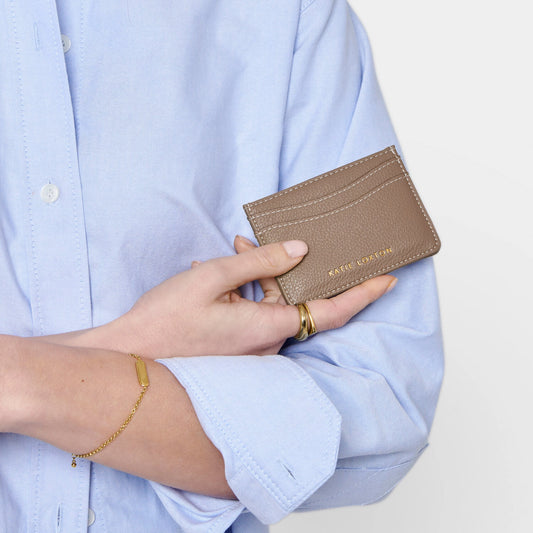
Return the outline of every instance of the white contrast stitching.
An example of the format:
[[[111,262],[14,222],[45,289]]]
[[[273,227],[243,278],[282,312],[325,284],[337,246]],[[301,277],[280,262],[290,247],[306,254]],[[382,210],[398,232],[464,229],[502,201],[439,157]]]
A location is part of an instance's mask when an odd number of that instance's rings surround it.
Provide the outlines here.
[[[258,205],[273,200],[273,199],[286,194],[291,191],[299,189],[329,176],[348,169],[375,158],[389,151],[393,151],[393,146],[391,146],[379,152],[367,157],[351,163],[329,172],[320,175],[293,186],[267,197],[249,204],[249,209],[253,209]]]
[[[391,180],[382,185],[378,188],[368,193],[364,196],[346,205],[329,212],[298,220],[270,226],[258,232],[259,235],[272,230],[299,224],[310,222],[333,215],[355,206],[386,187],[402,179],[405,179],[404,174]]]
[[[264,216],[306,207],[316,204],[329,199],[337,195],[345,192],[361,183],[381,170],[396,162],[395,158],[394,160],[390,160],[364,175],[360,178],[346,186],[328,195],[315,200],[309,201],[305,203],[285,207],[251,216],[250,220],[256,219]]]

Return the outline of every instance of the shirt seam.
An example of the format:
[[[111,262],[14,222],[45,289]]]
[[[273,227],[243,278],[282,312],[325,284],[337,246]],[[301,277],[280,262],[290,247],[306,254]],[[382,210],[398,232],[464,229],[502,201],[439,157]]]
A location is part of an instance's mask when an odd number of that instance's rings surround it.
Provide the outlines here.
[[[18,33],[17,16],[15,10],[15,6],[12,2],[11,9],[11,26],[15,49],[17,72],[17,88],[19,100],[20,124],[22,136],[23,154],[25,167],[24,178],[25,176],[26,193],[27,215],[26,222],[29,227],[29,242],[26,246],[26,253],[28,254],[32,272],[28,271],[29,287],[30,294],[35,294],[36,308],[32,308],[32,329],[35,335],[36,323],[38,323],[39,331],[42,335],[44,329],[41,304],[40,287],[40,280],[36,262],[35,247],[35,226],[33,216],[32,193],[30,182],[31,178],[30,161],[28,154],[29,149],[25,107],[24,86],[22,75],[22,64],[20,43]]]
[[[70,111],[65,104],[65,99],[71,103],[70,88],[66,90],[64,84],[59,90],[63,96],[61,107],[63,114],[63,131],[66,132],[67,141],[65,149],[68,173],[68,182],[72,199],[72,208],[73,226],[76,250],[75,255],[75,261],[77,277],[79,281],[79,300],[80,316],[86,319],[87,315],[87,311],[84,291],[86,284],[83,275],[81,241],[82,230],[80,227],[82,223],[83,211],[80,218],[78,202],[82,205],[83,199],[76,194],[74,170],[74,157],[77,162],[77,154],[73,155],[69,131],[69,117]],[[64,77],[68,77],[67,73],[62,71],[62,66],[66,69],[64,62],[64,58],[59,56],[59,50],[57,42],[54,51],[54,55],[56,70],[59,78]],[[48,15],[50,27],[56,26],[52,7],[49,3],[48,10]],[[71,104],[72,126],[74,129],[74,137],[76,144],[77,142],[75,127],[75,115],[73,103]],[[79,176],[79,162],[77,168],[77,173],[81,182],[81,176]],[[80,196],[81,194],[81,184],[80,185]],[[45,332],[41,330],[41,335]]]

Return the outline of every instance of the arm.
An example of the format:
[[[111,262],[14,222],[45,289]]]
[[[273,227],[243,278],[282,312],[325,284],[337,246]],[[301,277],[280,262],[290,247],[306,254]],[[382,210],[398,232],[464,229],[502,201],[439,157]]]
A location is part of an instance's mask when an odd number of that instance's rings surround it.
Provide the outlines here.
[[[343,328],[318,335],[302,344],[289,342],[282,351],[284,357],[175,358],[162,360],[186,387],[202,425],[226,459],[226,476],[235,494],[262,522],[273,523],[296,509],[312,509],[368,503],[384,498],[405,475],[427,445],[443,374],[443,356],[438,299],[433,259],[428,258],[395,271],[399,281],[393,292],[368,306]],[[296,43],[288,97],[280,167],[280,189],[397,142],[376,79],[368,42],[362,27],[344,1],[316,0],[305,3]],[[242,397],[231,393],[240,387]],[[242,408],[241,399],[246,397],[246,409]]]
[[[433,258],[428,258],[394,271],[399,281],[394,291],[363,310],[344,328],[315,337],[303,346],[291,344],[283,353],[309,375],[334,404],[342,419],[337,463],[330,479],[301,504],[301,509],[317,509],[343,505],[364,504],[379,500],[391,491],[410,469],[427,445],[443,375],[443,350],[438,297]],[[294,177],[314,175],[390,145],[398,143],[377,80],[368,39],[358,19],[343,1],[315,0],[302,15],[286,116],[287,124],[282,171],[282,187],[291,185]],[[312,128],[315,133],[313,137],[303,134]],[[305,109],[298,103],[306,101]]]
[[[129,413],[139,393],[133,361],[127,354],[112,351],[100,344],[105,337],[109,344],[150,356],[171,349],[173,354],[192,355],[198,351],[210,353],[276,352],[286,339],[297,332],[299,323],[296,308],[275,303],[252,302],[239,297],[235,289],[247,281],[284,272],[299,262],[306,251],[304,243],[273,244],[236,256],[216,259],[174,277],[145,294],[124,319],[106,328],[43,339],[26,339],[4,336],[0,337],[0,361],[3,369],[0,386],[4,400],[0,414],[0,431],[18,433],[41,439],[67,451],[84,453],[94,449],[118,428]],[[230,498],[233,494],[226,481],[222,456],[203,431],[185,390],[165,367],[149,360],[148,369],[152,384],[127,430],[116,440],[91,459],[111,467],[170,486],[212,496]],[[336,298],[338,311],[316,322],[322,330],[346,319],[365,305],[369,297],[378,297],[386,288],[393,276],[382,276]],[[335,303],[331,300],[318,302],[319,307],[329,308]],[[93,346],[72,346],[77,339]]]
[[[63,346],[18,337],[0,336],[0,358],[3,368],[1,386],[4,410],[1,415],[3,431],[24,434],[50,443],[69,452],[84,453],[96,447],[120,426],[132,408],[140,392],[133,360],[129,355],[102,349],[88,349]],[[129,426],[116,440],[91,459],[107,466],[168,485],[221,498],[234,498],[233,494],[225,479],[223,457],[203,432],[185,390],[166,368],[152,361],[146,361],[151,385]]]

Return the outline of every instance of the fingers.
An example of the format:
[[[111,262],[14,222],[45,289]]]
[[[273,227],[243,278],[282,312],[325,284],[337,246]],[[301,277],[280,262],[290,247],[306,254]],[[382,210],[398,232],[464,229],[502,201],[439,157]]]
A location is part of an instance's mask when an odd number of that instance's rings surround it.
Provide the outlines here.
[[[263,302],[268,303],[279,303],[284,304],[286,303],[282,295],[278,284],[274,277],[261,279],[260,278],[259,283],[264,294]],[[244,237],[237,235],[234,241],[234,246],[237,253],[241,253],[245,251],[257,248],[251,241]]]
[[[263,302],[270,303],[279,303],[280,292],[274,277],[288,271],[299,263],[307,252],[307,245],[302,241],[290,241],[257,247],[245,238],[237,237],[234,242],[238,255],[219,258],[201,263],[195,260],[192,265],[193,270],[202,270],[202,286],[210,295],[227,293],[250,281],[259,280],[266,296],[270,293],[277,295],[271,302],[266,297]],[[322,331],[339,328],[348,322],[352,317],[393,288],[397,281],[397,277],[390,275],[382,275],[366,281],[333,298],[326,300],[315,300],[307,303],[318,331]],[[299,313],[296,306],[265,306],[270,309],[270,318],[279,332],[286,332],[287,337],[297,335],[300,325]]]
[[[391,275],[382,275],[367,281],[337,296],[327,300],[314,300],[307,303],[318,332],[342,327],[355,315],[371,303],[392,289],[397,282],[397,278]],[[300,316],[296,305],[288,305],[284,307],[276,307],[273,320],[278,331],[283,332],[287,338],[296,336],[300,329]]]
[[[238,235],[237,234],[234,240],[234,247],[237,252],[237,253],[241,253],[247,250],[252,249],[257,247],[254,243],[245,237]]]
[[[204,281],[208,291],[223,292],[234,289],[248,282],[260,279],[270,278],[287,272],[299,263],[308,250],[307,245],[302,241],[295,240],[281,243],[275,243],[247,250],[237,255],[220,258],[205,262],[200,266],[204,273]]]
[[[368,305],[376,300],[393,288],[397,281],[397,278],[391,275],[382,275],[366,281],[361,284],[356,286],[337,296],[327,300],[315,300],[307,303],[316,325],[318,331],[322,331],[341,327]],[[295,316],[299,323],[297,312]]]

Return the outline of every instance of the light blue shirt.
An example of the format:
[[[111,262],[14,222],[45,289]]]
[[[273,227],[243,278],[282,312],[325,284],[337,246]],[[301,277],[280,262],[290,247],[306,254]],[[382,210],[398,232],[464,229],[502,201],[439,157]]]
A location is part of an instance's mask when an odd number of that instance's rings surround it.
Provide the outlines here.
[[[366,34],[344,0],[196,0],[192,2],[126,0],[111,2],[32,0],[0,0],[0,332],[25,336],[49,334],[97,326],[120,316],[147,290],[197,261],[233,253],[232,242],[235,234],[253,236],[241,205],[397,142],[379,90]],[[319,334],[304,343],[289,342],[279,356],[207,356],[161,360],[187,389],[205,432],[224,456],[227,480],[240,501],[226,501],[166,487],[84,460],[73,470],[69,454],[37,440],[13,434],[0,434],[0,532],[85,532],[91,510],[90,532],[211,532],[258,533],[291,512],[373,502],[383,498],[410,469],[427,444],[443,374],[443,352],[433,258],[427,258],[397,270],[397,288],[359,313],[345,328]],[[256,285],[245,287],[246,297],[261,299],[260,289]]]

